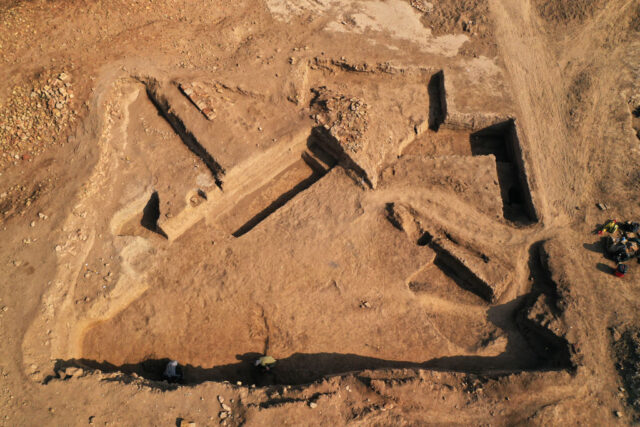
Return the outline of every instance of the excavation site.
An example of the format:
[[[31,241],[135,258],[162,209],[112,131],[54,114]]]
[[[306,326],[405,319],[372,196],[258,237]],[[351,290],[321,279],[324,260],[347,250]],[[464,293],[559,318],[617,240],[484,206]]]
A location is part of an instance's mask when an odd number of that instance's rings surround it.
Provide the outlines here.
[[[214,2],[166,1],[100,2],[35,0],[0,4],[0,47],[4,52],[0,90],[0,214],[2,271],[0,424],[5,425],[567,425],[626,425],[640,422],[640,321],[640,247],[636,247],[640,202],[638,114],[640,107],[640,5],[627,1],[393,0]]]

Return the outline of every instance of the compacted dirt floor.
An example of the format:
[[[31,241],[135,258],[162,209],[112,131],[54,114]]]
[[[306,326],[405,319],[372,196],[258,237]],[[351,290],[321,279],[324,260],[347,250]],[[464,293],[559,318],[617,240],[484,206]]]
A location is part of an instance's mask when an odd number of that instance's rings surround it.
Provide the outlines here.
[[[634,0],[339,0],[163,0],[37,0],[0,3],[0,425],[467,425],[622,425],[640,422],[640,265],[634,259],[625,278],[616,278],[594,229],[609,219],[640,221],[640,4]],[[177,385],[161,380],[167,361],[178,360],[185,376]],[[270,375],[257,375],[253,362],[266,353],[279,361]]]

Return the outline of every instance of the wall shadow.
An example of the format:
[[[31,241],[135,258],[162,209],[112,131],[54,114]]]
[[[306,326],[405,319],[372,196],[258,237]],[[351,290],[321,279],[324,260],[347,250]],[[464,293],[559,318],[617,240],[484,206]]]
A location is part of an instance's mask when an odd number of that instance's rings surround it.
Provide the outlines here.
[[[140,224],[143,227],[168,239],[167,234],[159,227],[158,222],[160,215],[160,203],[158,191],[154,191],[151,196],[149,200],[143,209],[143,215]]]
[[[431,76],[427,86],[429,99],[429,119],[428,117],[429,130],[437,131],[443,122],[445,117],[445,107],[443,104],[444,96],[443,92],[444,84],[444,75],[442,71],[440,71]]]
[[[549,257],[544,248],[544,241],[540,241],[533,244],[529,250],[529,265],[530,275],[533,279],[531,291],[523,301],[523,308],[515,313],[516,325],[532,350],[538,355],[542,364],[550,369],[563,369],[575,372],[576,366],[572,358],[575,349],[564,336],[558,335],[548,328],[548,320],[561,317],[564,310],[564,305],[558,291],[557,284],[553,281],[549,264]],[[530,310],[536,306],[536,313],[531,315]]]
[[[548,255],[543,247],[544,241],[539,241],[529,248],[529,267],[533,282],[530,292],[503,304],[492,306],[487,313],[488,321],[505,332],[507,339],[505,351],[496,356],[461,355],[435,358],[419,362],[384,359],[354,354],[328,353],[295,353],[278,361],[276,366],[269,375],[260,374],[254,367],[254,362],[262,353],[252,352],[236,355],[237,362],[210,367],[182,365],[184,378],[182,384],[193,385],[209,381],[254,384],[258,386],[308,384],[326,377],[368,370],[391,369],[425,369],[450,372],[471,373],[481,375],[499,375],[527,371],[576,370],[571,358],[572,347],[563,336],[558,336],[538,322],[536,318],[528,318],[529,311],[542,297],[551,317],[561,316],[563,309],[557,286],[553,281],[548,264]],[[142,362],[119,365],[87,359],[58,360],[54,368],[55,376],[48,378],[45,383],[54,378],[64,378],[64,368],[76,367],[123,373],[107,380],[129,383],[135,379],[130,375],[135,374],[150,381],[160,382],[169,358],[146,359]],[[155,383],[164,388],[177,387],[173,384]],[[491,342],[490,336],[486,344]]]
[[[528,366],[524,369],[520,366],[505,366],[505,357],[461,356],[444,357],[421,362],[414,362],[398,360],[389,360],[351,354],[329,353],[295,353],[285,359],[279,359],[272,373],[266,375],[258,373],[253,363],[261,354],[252,352],[238,355],[239,362],[207,368],[188,364],[182,366],[184,377],[181,385],[194,385],[209,381],[237,383],[239,381],[245,385],[267,386],[272,385],[299,385],[311,383],[326,377],[368,370],[391,369],[428,369],[444,371],[490,374],[528,370],[545,370],[544,366]],[[147,380],[161,382],[164,369],[170,358],[150,359],[138,363],[126,364],[117,366],[109,363],[86,359],[59,360],[56,365],[54,378],[64,379],[64,368],[77,367],[111,373],[119,372],[123,374],[109,380],[127,383],[134,381],[131,375],[135,374]],[[165,384],[170,388],[176,385]]]

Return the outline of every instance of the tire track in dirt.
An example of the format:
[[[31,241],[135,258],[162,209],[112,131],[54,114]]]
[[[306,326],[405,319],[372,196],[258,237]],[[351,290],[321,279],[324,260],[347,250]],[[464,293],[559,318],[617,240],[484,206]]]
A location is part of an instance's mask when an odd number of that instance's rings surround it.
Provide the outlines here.
[[[628,154],[636,148],[636,139],[633,133],[627,142],[625,131],[632,133],[631,114],[627,112],[627,102],[633,86],[634,77],[631,70],[639,68],[634,63],[638,57],[639,42],[634,39],[628,28],[628,17],[633,15],[636,0],[620,1],[610,2],[591,20],[571,30],[569,37],[556,47],[557,56],[562,65],[565,78],[570,85],[567,91],[567,99],[580,100],[573,105],[567,102],[567,110],[578,113],[569,126],[576,141],[584,147],[585,157],[582,167],[590,172],[591,189],[586,187],[582,199],[586,201],[601,200],[603,188],[611,199],[633,197],[624,186],[626,179],[620,176],[619,171],[635,170],[635,163]],[[606,168],[601,165],[617,164],[617,168]],[[622,186],[611,185],[617,181],[622,181]],[[606,146],[606,150],[591,148]],[[611,66],[611,64],[624,64],[624,66]]]

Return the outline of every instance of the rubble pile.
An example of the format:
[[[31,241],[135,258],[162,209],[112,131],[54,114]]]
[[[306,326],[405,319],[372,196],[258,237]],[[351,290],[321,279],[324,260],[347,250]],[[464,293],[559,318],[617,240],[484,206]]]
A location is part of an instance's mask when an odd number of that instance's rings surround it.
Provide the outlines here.
[[[312,103],[313,109],[315,113],[313,116],[317,124],[323,126],[343,147],[347,151],[356,153],[362,149],[362,139],[368,127],[368,105],[358,98],[350,97],[336,93],[326,88],[322,87],[314,90],[315,97]]]
[[[10,164],[16,164],[20,161],[28,161],[45,150],[47,146],[60,142],[65,135],[67,127],[76,120],[77,113],[74,109],[74,97],[70,75],[63,72],[57,74],[42,77],[32,84],[14,87],[5,101],[0,103],[0,108],[3,112],[0,116],[0,169],[4,169]]]

